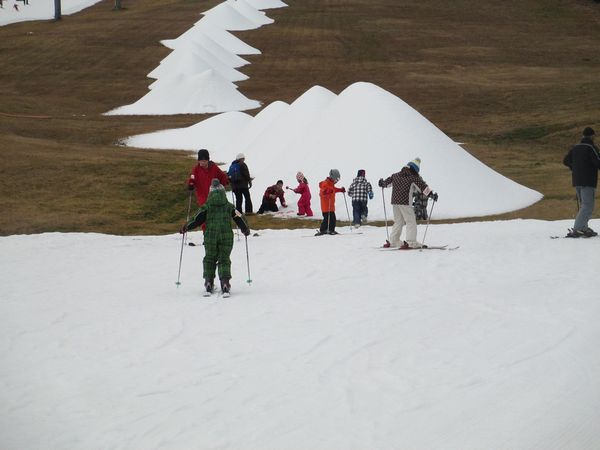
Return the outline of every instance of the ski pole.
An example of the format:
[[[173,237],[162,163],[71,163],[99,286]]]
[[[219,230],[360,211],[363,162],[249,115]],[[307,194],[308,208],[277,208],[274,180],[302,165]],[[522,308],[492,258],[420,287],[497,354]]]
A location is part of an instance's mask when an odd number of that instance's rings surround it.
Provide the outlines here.
[[[180,276],[182,264],[182,260],[183,250],[187,233],[183,233],[181,245],[179,261],[179,266],[177,279],[176,284],[178,288],[181,283],[180,280]]]
[[[422,245],[424,245],[427,232],[434,206],[435,206],[436,201],[434,200],[428,217],[426,227],[423,238],[422,243]]]
[[[344,192],[343,191],[345,205],[347,213],[349,223],[351,221],[349,213],[348,205],[346,197],[346,193]],[[351,232],[353,231],[353,227],[351,225],[350,228]]]
[[[236,231],[237,239],[239,242],[240,238],[239,227],[238,227],[236,223]],[[232,189],[231,193],[232,199],[232,203],[235,205],[234,193]],[[241,210],[240,213],[241,215]]]
[[[246,250],[247,268],[248,277],[247,282],[249,284],[253,283],[252,282],[250,275],[250,269],[249,256],[248,247],[247,236],[245,236],[245,246]]]
[[[384,191],[384,187],[382,185],[382,198],[384,213],[385,225],[386,229],[387,241],[389,244],[389,234],[387,216],[386,207]]]

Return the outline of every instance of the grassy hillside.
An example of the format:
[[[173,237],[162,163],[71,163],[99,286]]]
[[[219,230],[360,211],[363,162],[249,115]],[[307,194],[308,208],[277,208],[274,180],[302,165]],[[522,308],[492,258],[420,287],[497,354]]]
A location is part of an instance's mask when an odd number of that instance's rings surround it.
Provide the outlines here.
[[[544,193],[544,200],[529,208],[502,217],[553,219],[573,217],[575,202],[568,171],[561,164],[562,156],[587,124],[600,130],[600,64],[599,3],[583,0],[511,0],[498,2],[415,0],[288,0],[289,8],[268,11],[275,24],[236,35],[262,51],[262,55],[245,57],[253,63],[241,69],[251,78],[239,84],[242,93],[267,104],[275,100],[292,101],[316,83],[337,93],[355,81],[370,81],[402,98],[489,166],[520,183]],[[112,11],[112,1],[106,0],[76,15],[64,17],[60,22],[25,22],[0,28],[0,235],[49,231],[91,231],[131,234],[165,233],[176,230],[188,205],[184,182],[193,161],[184,153],[141,151],[114,146],[119,138],[164,128],[187,126],[200,121],[204,116],[138,117],[102,117],[101,113],[141,98],[151,81],[145,77],[169,52],[158,40],[177,37],[199,19],[199,13],[217,4],[220,0],[124,0],[125,11]],[[252,227],[279,226],[264,218],[251,217]]]

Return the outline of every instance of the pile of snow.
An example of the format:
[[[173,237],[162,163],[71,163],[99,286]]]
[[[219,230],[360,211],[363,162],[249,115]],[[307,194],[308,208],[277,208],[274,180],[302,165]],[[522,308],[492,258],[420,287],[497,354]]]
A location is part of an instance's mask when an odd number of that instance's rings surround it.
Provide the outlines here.
[[[291,104],[275,101],[252,118],[247,114],[234,120],[218,115],[188,128],[163,131],[128,138],[124,143],[134,147],[196,150],[203,147],[209,149],[213,160],[231,162],[239,152],[244,153],[252,175],[255,179],[252,197],[257,210],[265,188],[281,178],[285,184],[296,187],[295,175],[300,169],[308,179],[313,192],[312,209],[319,212],[318,182],[327,176],[331,168],[340,169],[342,177],[338,186],[348,187],[359,169],[364,169],[374,188],[375,198],[369,204],[369,219],[384,220],[384,208],[377,180],[391,175],[417,156],[422,159],[421,172],[424,179],[440,196],[433,213],[433,218],[442,219],[481,216],[504,213],[526,207],[541,199],[541,194],[514,182],[486,166],[458,145],[428,120],[398,97],[373,84],[360,82],[353,84],[337,95],[322,87],[313,87]],[[339,198],[336,205],[338,218],[347,219],[344,200]],[[294,193],[288,194],[288,203],[294,204]],[[388,205],[391,193],[388,189],[385,193]]]
[[[27,5],[23,1],[11,0],[3,0],[3,8],[0,8],[0,26],[18,22],[38,20],[47,20],[54,19],[55,15],[55,8],[54,1],[48,0],[29,0]],[[68,15],[76,13],[95,4],[102,0],[61,0],[61,15]]]
[[[232,298],[201,298],[203,246],[185,247],[180,288],[175,287],[181,237],[123,237],[92,234],[52,234],[0,237],[0,448],[7,450],[46,448],[59,449],[141,448],[324,449],[592,449],[599,442],[600,364],[598,319],[600,312],[594,269],[600,266],[600,239],[549,239],[548,235],[563,234],[573,222],[513,221],[429,226],[427,239],[431,244],[461,245],[457,251],[380,251],[374,248],[385,240],[384,228],[365,227],[360,235],[341,228],[343,235],[314,238],[310,230],[268,230],[248,239],[252,284],[248,286],[244,239],[234,241]],[[190,236],[199,245],[200,232]]]
[[[242,0],[228,0],[203,13],[203,17],[190,29],[175,39],[161,42],[173,51],[147,76],[158,80],[149,86],[150,92],[135,103],[117,108],[105,114],[110,115],[158,115],[212,113],[249,110],[260,107],[259,101],[249,99],[239,92],[235,82],[245,80],[249,77],[236,69],[250,63],[238,55],[256,54],[261,52],[232,35],[229,31],[251,30],[274,22],[261,9],[287,6],[280,1]]]

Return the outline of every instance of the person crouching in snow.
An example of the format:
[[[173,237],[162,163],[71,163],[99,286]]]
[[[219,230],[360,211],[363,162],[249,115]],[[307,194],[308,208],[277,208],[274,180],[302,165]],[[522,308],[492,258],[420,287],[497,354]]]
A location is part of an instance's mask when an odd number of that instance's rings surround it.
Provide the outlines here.
[[[321,224],[320,229],[315,236],[319,236],[325,234],[329,234],[334,235],[339,233],[335,231],[336,224],[335,205],[335,194],[339,192],[343,193],[346,191],[344,187],[340,188],[335,187],[335,184],[340,180],[340,172],[336,169],[331,169],[327,178],[319,183],[321,204],[321,208],[323,215],[323,220]]]
[[[233,247],[233,231],[231,225],[231,219],[233,219],[244,235],[248,236],[250,231],[242,216],[228,200],[224,188],[217,179],[212,179],[210,190],[206,203],[201,206],[195,217],[181,228],[180,233],[184,234],[188,231],[206,223],[206,228],[204,234],[205,255],[203,261],[203,273],[206,291],[212,294],[214,287],[214,280],[217,264],[222,293],[230,293],[231,267],[230,255]]]
[[[398,172],[393,174],[385,180],[383,178],[379,180],[379,186],[385,188],[392,184],[392,202],[394,222],[390,236],[390,241],[385,243],[383,247],[417,248],[425,247],[417,241],[417,226],[415,213],[413,208],[410,203],[413,196],[413,192],[417,190],[435,201],[438,199],[438,194],[432,191],[419,174],[421,159],[417,157]],[[406,240],[401,242],[400,239],[402,228],[406,223]]]
[[[266,211],[277,212],[278,208],[276,204],[276,200],[279,199],[281,204],[284,209],[287,205],[284,197],[283,182],[282,180],[278,180],[276,184],[267,188],[263,196],[262,203],[257,213],[262,214]]]
[[[358,170],[357,176],[351,184],[348,190],[348,195],[352,198],[353,218],[353,225],[357,227],[361,225],[363,220],[364,222],[368,215],[368,208],[367,204],[369,199],[372,199],[374,195],[373,193],[371,184],[365,179],[365,170]]]
[[[308,217],[312,217],[313,213],[311,207],[311,194],[309,186],[307,181],[303,173],[299,171],[296,175],[296,179],[299,183],[297,187],[293,189],[288,186],[286,188],[296,193],[301,194],[300,198],[297,203],[298,207],[298,211],[297,215],[300,216],[306,215]]]

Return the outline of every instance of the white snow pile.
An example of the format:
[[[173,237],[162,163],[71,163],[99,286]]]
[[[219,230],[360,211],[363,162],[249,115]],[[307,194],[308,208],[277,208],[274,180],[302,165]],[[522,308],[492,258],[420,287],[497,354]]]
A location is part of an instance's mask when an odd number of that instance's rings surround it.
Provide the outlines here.
[[[55,8],[54,1],[50,0],[30,0],[26,5],[24,1],[10,0],[3,0],[3,8],[0,8],[0,26],[18,22],[40,20],[49,20],[54,18],[55,14]],[[102,1],[100,0],[61,0],[61,15],[71,15]]]
[[[175,288],[181,239],[178,234],[160,237],[123,237],[94,234],[50,234],[0,237],[0,449],[129,449],[357,449],[467,450],[594,449],[600,441],[600,352],[596,351],[600,339],[598,290],[595,268],[600,267],[600,239],[549,239],[550,235],[563,234],[573,222],[512,221],[429,226],[426,240],[431,244],[461,245],[457,251],[381,251],[375,248],[385,240],[384,228],[363,227],[363,235],[341,228],[342,235],[313,238],[310,230],[266,230],[248,240],[252,284],[248,284],[244,239],[234,241],[232,295],[229,299],[201,297],[203,246],[185,247],[180,288]],[[201,233],[191,233],[192,240],[201,243]]]
[[[237,69],[249,63],[238,55],[260,54],[260,51],[248,45],[233,35],[229,31],[251,30],[274,22],[261,10],[286,6],[283,2],[267,0],[227,0],[202,14],[204,16],[190,29],[175,39],[162,41],[164,45],[174,50],[147,76],[157,80],[149,86],[150,91],[137,102],[108,111],[107,115],[161,115],[214,113],[254,109],[260,106],[259,101],[249,99],[239,92],[236,83],[249,78]]]
[[[433,213],[435,219],[460,218],[500,214],[529,206],[542,198],[541,194],[514,182],[486,166],[458,145],[428,120],[398,97],[373,84],[361,82],[350,86],[338,95],[318,86],[311,88],[290,105],[278,101],[265,108],[254,117],[244,113],[218,115],[187,128],[161,131],[125,139],[125,145],[144,148],[196,150],[200,148],[209,148],[213,160],[230,163],[240,151],[244,154],[254,180],[252,198],[257,210],[265,188],[281,178],[287,185],[296,187],[295,175],[300,169],[308,179],[313,193],[312,205],[315,213],[319,214],[318,182],[327,176],[331,168],[340,169],[342,177],[338,186],[348,187],[359,169],[365,169],[376,196],[369,204],[369,219],[384,220],[384,209],[381,190],[377,185],[378,179],[388,177],[416,157],[421,157],[421,176],[440,196]],[[348,219],[343,198],[338,198],[336,205],[338,219]],[[293,193],[287,193],[288,201],[293,207],[275,215],[286,216],[295,213]],[[385,194],[389,205],[391,191],[387,190]]]

